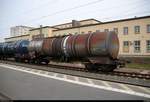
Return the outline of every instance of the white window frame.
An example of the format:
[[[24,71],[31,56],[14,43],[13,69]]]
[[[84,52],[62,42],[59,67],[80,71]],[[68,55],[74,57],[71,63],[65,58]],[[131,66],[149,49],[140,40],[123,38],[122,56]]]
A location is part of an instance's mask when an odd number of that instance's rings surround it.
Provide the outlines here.
[[[149,53],[150,53],[150,40],[146,40],[146,52]]]
[[[140,26],[135,26],[134,28],[135,34],[139,34],[140,32]]]
[[[128,27],[124,27],[123,29],[123,33],[124,35],[128,35],[129,31],[129,28]]]
[[[150,24],[148,24],[147,27],[147,33],[150,33]]]
[[[140,53],[141,51],[141,41],[140,40],[136,40],[135,42],[134,40],[134,52],[136,53]],[[138,42],[138,43],[137,44],[137,42]]]

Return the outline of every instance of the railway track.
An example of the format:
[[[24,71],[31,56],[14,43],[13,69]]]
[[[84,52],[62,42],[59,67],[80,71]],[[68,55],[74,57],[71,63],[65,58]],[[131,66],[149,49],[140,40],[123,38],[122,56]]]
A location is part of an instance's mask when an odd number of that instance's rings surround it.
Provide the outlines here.
[[[92,71],[91,73],[101,74],[105,74],[112,75],[121,76],[135,78],[143,79],[148,80],[150,79],[150,74],[144,74],[133,72],[135,73],[131,72],[123,72],[115,70],[114,72],[106,72],[108,73],[100,72],[101,71],[96,72]],[[71,67],[61,66],[57,65],[49,64],[50,67],[61,68],[69,70],[73,70],[80,71],[89,72],[89,71],[83,68],[77,67]]]
[[[26,67],[31,68],[42,70],[49,71],[57,72],[58,73],[74,75],[79,76],[90,78],[98,79],[101,80],[105,80],[109,81],[118,82],[122,83],[135,85],[147,87],[150,87],[150,74],[133,73],[132,71],[132,73],[128,72],[122,72],[115,70],[117,71],[105,73],[98,71],[100,72],[88,72],[90,71],[83,69],[85,68],[77,67],[69,67],[61,65],[56,65],[52,64],[46,65],[38,65],[38,66],[34,64],[18,63],[17,63],[14,61],[0,61],[2,63],[12,64],[14,65]]]

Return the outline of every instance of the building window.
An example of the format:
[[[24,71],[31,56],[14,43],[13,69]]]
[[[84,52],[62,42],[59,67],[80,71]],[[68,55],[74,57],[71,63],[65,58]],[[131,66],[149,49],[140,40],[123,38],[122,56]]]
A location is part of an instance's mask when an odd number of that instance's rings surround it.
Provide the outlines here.
[[[100,30],[96,30],[96,32],[100,32]]]
[[[88,31],[88,33],[92,33],[92,31]]]
[[[117,35],[118,33],[118,28],[114,28],[114,31]]]
[[[150,53],[150,40],[147,40],[146,43],[146,48],[148,53]]]
[[[135,34],[139,34],[140,32],[140,26],[135,26],[134,30],[135,28]]]
[[[81,32],[81,34],[84,34],[84,32]]]
[[[69,25],[69,27],[72,27],[72,25]]]
[[[109,29],[105,29],[104,32],[109,32]]]
[[[69,26],[65,25],[64,28],[67,28]]]
[[[79,33],[77,32],[75,32],[75,35]]]
[[[129,51],[129,41],[124,41],[123,44],[123,51],[124,53],[128,53]]]
[[[128,27],[124,27],[123,33],[125,34],[123,35],[127,35],[128,33]]]
[[[147,27],[147,33],[150,33],[150,24],[148,24]]]
[[[138,40],[139,41],[134,41],[134,51],[135,53],[139,53],[140,51],[140,41]]]

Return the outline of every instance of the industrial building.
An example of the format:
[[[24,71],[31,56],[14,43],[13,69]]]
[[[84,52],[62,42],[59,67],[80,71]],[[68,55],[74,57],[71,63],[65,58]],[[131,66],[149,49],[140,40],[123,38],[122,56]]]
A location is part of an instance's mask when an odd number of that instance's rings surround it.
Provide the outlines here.
[[[30,34],[26,34],[26,35],[15,36],[13,37],[5,38],[5,42],[11,42],[19,40],[29,40]]]
[[[14,26],[16,27],[11,27],[10,30],[10,36],[13,37],[18,36],[25,35],[29,34],[29,30],[32,29],[33,29],[33,27],[23,26]]]
[[[27,39],[31,40],[36,38],[47,37],[63,35],[70,34],[84,34],[94,32],[100,32],[115,31],[119,38],[120,44],[119,56],[138,56],[150,57],[150,16],[145,16],[143,17],[137,17],[126,19],[112,21],[106,22],[102,22],[94,19],[90,19],[79,21],[77,21],[73,20],[73,21],[69,23],[51,26],[39,27],[40,28],[31,29],[29,34],[22,36],[8,38],[4,38],[6,42],[11,41],[22,39]]]

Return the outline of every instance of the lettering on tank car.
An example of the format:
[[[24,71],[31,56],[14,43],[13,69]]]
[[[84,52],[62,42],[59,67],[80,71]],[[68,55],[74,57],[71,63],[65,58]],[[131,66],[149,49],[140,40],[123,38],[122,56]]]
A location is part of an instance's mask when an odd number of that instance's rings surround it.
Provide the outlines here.
[[[107,50],[104,48],[92,48],[92,50],[94,53],[98,53],[105,52]]]

